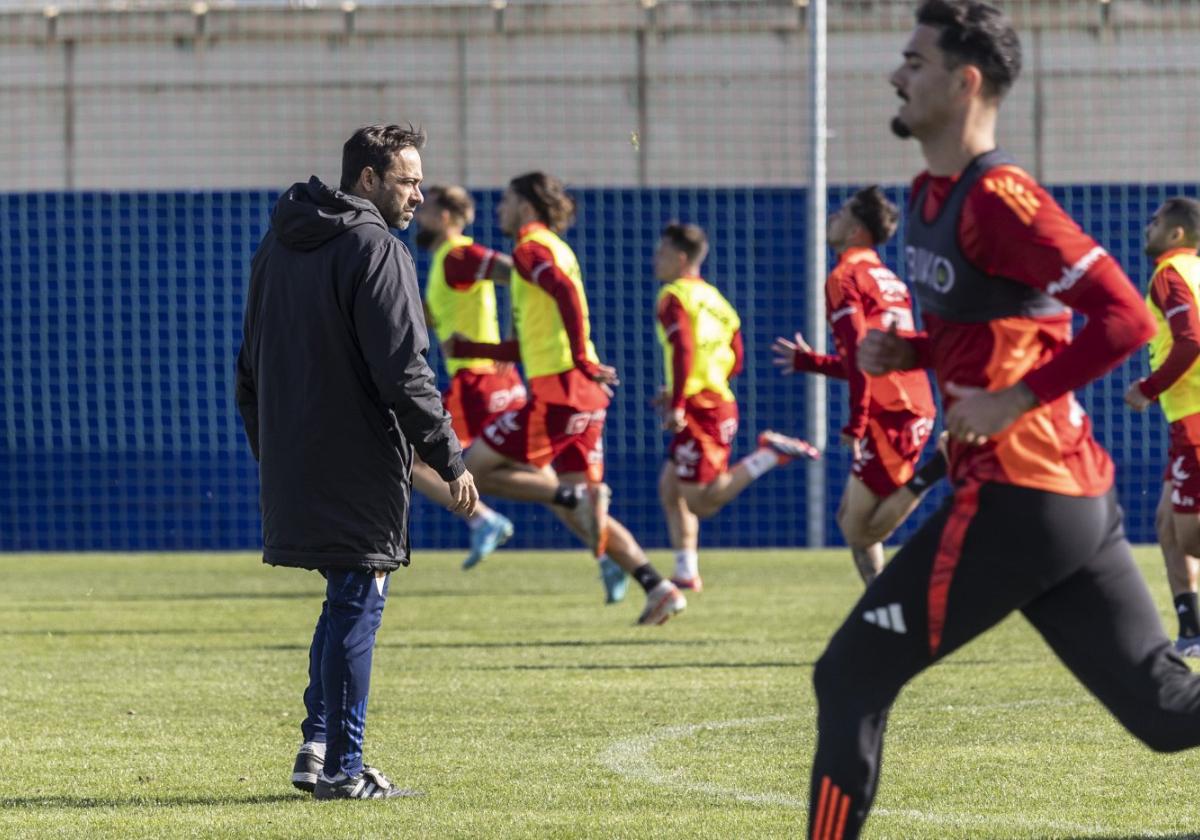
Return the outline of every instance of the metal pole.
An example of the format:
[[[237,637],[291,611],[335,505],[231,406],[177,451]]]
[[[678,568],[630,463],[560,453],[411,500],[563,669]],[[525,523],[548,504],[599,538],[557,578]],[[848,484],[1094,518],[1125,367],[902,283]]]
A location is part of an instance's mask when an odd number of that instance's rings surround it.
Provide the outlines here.
[[[69,191],[75,189],[76,175],[76,46],[74,39],[66,39],[63,43],[64,71],[63,80],[63,130],[64,152],[64,188]]]
[[[1042,33],[1041,27],[1035,27],[1032,34],[1033,48],[1033,114],[1034,174],[1039,183],[1044,182],[1045,114],[1045,104]]]
[[[636,93],[637,123],[636,136],[632,139],[637,155],[637,184],[644,189],[648,183],[647,170],[648,110],[647,28],[643,26],[636,31],[636,52],[637,64]],[[652,8],[648,12],[648,25],[652,25]]]
[[[468,80],[468,37],[464,32],[456,35],[456,73],[457,89],[456,93],[457,167],[458,185],[467,186],[469,177],[468,166],[469,127],[468,112],[469,87]]]
[[[808,274],[805,337],[817,353],[826,351],[826,333],[823,288],[826,272],[826,233],[827,199],[826,167],[827,107],[826,97],[827,21],[826,0],[808,0],[808,18],[810,41],[810,129],[811,144],[807,238]],[[825,466],[823,461],[807,462],[807,543],[810,548],[826,545],[825,522],[826,500]],[[823,376],[805,376],[807,418],[806,431],[809,441],[823,451],[827,443],[827,415],[826,384]]]

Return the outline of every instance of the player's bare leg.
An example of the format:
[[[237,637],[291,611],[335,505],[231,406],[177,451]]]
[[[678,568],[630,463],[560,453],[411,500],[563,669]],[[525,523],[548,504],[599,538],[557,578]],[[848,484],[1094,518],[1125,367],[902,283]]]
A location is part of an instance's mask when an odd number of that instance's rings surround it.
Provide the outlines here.
[[[463,570],[471,569],[509,539],[513,533],[513,525],[510,520],[480,500],[471,516],[455,514],[466,521],[471,531],[471,549],[463,564]],[[435,471],[418,458],[414,458],[412,473],[413,488],[431,501],[448,509],[455,503],[447,485]]]
[[[556,493],[564,482],[557,477],[552,469],[542,470],[532,466],[515,462],[489,446],[485,440],[480,439],[475,441],[465,456],[466,467],[476,478],[476,485],[482,493],[509,499],[551,505],[556,503]]]
[[[845,487],[837,515],[837,522],[850,548],[856,569],[864,583],[868,585],[882,570],[885,561],[882,543],[869,529],[873,515],[880,506],[880,498],[857,477],[851,474]]]
[[[669,460],[663,467],[659,480],[659,495],[675,555],[675,570],[671,581],[682,588],[700,591],[703,585],[698,568],[698,543],[699,519],[692,511],[682,492],[685,486],[693,486],[679,480],[673,465]]]
[[[1180,629],[1175,644],[1178,654],[1192,658],[1200,658],[1200,626],[1197,613],[1197,586],[1200,561],[1196,555],[1200,553],[1200,518],[1195,514],[1174,512],[1172,501],[1172,485],[1165,481],[1156,511],[1156,529],[1164,559],[1169,584]]]
[[[686,599],[674,584],[662,578],[650,563],[641,547],[625,526],[614,517],[608,516],[605,523],[607,555],[637,581],[646,593],[647,599],[646,606],[639,620],[638,624],[661,624],[686,607]],[[577,536],[586,540],[586,535],[580,533],[578,517],[571,516],[569,511],[555,505],[552,509],[561,521]],[[566,485],[580,485],[588,483],[589,477],[583,472],[561,473],[557,479]]]
[[[759,436],[759,449],[743,458],[732,468],[705,484],[677,482],[678,489],[693,514],[701,519],[710,518],[741,494],[747,487],[771,469],[788,463],[797,458],[820,458],[819,451],[805,441],[767,430]]]

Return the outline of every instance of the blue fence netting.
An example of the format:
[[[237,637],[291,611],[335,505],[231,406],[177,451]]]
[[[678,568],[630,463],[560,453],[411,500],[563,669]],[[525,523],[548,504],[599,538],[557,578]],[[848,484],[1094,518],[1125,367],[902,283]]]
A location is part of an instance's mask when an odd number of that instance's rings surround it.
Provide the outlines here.
[[[233,402],[233,378],[249,260],[264,230],[275,194],[262,191],[9,193],[0,200],[0,550],[160,550],[253,548],[260,542],[256,473]],[[734,458],[749,451],[762,428],[801,433],[805,408],[800,379],[780,376],[771,364],[770,343],[802,325],[810,287],[805,278],[805,190],[789,188],[579,189],[580,219],[567,236],[582,261],[599,355],[620,370],[622,385],[610,411],[605,437],[608,479],[615,492],[613,510],[649,548],[668,542],[655,491],[667,439],[658,429],[649,401],[662,377],[653,323],[652,250],[663,225],[672,218],[699,223],[708,231],[713,247],[704,271],[741,312],[747,352],[747,370],[734,382],[742,413]],[[1123,407],[1122,393],[1147,364],[1142,352],[1111,375],[1077,394],[1118,465],[1118,488],[1132,539],[1151,542],[1166,445],[1165,423],[1158,409],[1136,416]],[[1142,251],[1142,229],[1156,206],[1170,194],[1197,194],[1195,184],[1062,185],[1052,191],[1065,208],[1143,284],[1150,266]],[[793,465],[771,472],[702,529],[702,546],[804,546],[805,470]],[[545,510],[497,501],[519,524],[512,545],[525,548],[563,547],[572,540]],[[415,549],[465,546],[467,533],[438,507],[419,499],[412,514]],[[848,455],[833,445],[827,455],[826,534],[837,541],[834,513],[848,467]],[[507,246],[493,220],[498,191],[477,192],[478,220],[469,233],[488,245]],[[845,385],[832,381],[827,388],[833,442],[845,415]],[[900,268],[895,240],[883,250],[889,264]],[[830,190],[831,208],[849,196],[850,187]],[[423,272],[428,256],[414,251]]]

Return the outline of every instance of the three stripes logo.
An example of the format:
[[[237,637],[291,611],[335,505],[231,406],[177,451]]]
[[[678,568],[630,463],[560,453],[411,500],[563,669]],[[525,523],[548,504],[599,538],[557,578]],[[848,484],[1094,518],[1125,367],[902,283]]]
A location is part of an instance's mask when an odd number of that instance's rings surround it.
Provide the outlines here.
[[[883,629],[892,631],[904,635],[907,631],[900,603],[894,603],[866,611],[863,615],[863,619],[867,622]]]
[[[824,776],[821,783],[815,812],[812,819],[812,832],[810,840],[843,840],[851,798],[840,789],[838,785],[832,782],[829,776]]]
[[[1018,217],[1027,226],[1031,224],[1041,205],[1041,201],[1032,190],[1009,174],[1004,175],[985,178],[983,182],[984,189],[1000,198]]]

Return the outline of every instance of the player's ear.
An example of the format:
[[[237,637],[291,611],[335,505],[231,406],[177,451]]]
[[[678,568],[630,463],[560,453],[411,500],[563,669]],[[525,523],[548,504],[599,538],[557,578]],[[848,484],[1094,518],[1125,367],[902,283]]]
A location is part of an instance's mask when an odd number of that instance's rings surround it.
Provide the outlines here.
[[[376,189],[379,178],[374,168],[368,165],[363,167],[358,178],[358,185],[367,192],[372,192]]]
[[[973,98],[983,93],[984,81],[982,73],[978,67],[968,63],[963,63],[956,71],[955,75],[960,86],[960,91],[968,98]]]

